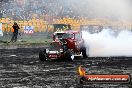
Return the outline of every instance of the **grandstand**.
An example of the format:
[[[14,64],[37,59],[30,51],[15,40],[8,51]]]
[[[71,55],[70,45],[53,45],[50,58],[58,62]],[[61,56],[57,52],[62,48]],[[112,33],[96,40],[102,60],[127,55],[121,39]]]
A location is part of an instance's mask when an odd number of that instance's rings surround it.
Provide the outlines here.
[[[106,26],[110,26],[127,29],[131,29],[132,27],[132,22],[128,21],[123,21],[115,20],[111,19],[111,16],[107,16],[107,18],[102,18],[98,16],[95,17],[91,14],[95,14],[95,11],[90,9],[86,10],[88,14],[88,15],[82,12],[83,13],[78,12],[82,10],[82,5],[78,6],[78,9],[75,4],[71,3],[70,4],[71,0],[61,1],[63,0],[8,0],[4,1],[4,0],[0,2],[1,8],[0,6],[0,11],[2,16],[0,18],[0,22],[3,23],[2,30],[5,32],[11,32],[11,28],[14,21],[16,21],[19,25],[21,29],[20,30],[22,33],[23,31],[23,26],[34,26],[35,33],[36,32],[44,32],[51,29],[47,26],[49,25],[54,24],[70,24],[73,30],[79,30],[81,25],[97,25]],[[76,4],[78,4],[77,2]],[[84,2],[83,4],[85,4]]]
[[[108,20],[95,19],[91,20],[87,19],[80,19],[76,20],[78,19],[68,18],[65,18],[61,19],[57,19],[52,22],[44,21],[44,19],[38,19],[24,20],[25,21],[21,20],[15,20],[19,25],[21,29],[19,30],[23,32],[23,26],[34,26],[35,30],[35,32],[45,32],[47,30],[47,26],[49,25],[56,24],[70,24],[73,30],[79,30],[81,25],[92,25],[105,26],[109,26],[127,29],[131,29],[132,25],[132,23],[128,22],[115,21],[115,22]],[[2,30],[5,32],[11,32],[11,30],[14,20],[12,20],[8,18],[1,18],[0,21],[0,23],[3,23]]]

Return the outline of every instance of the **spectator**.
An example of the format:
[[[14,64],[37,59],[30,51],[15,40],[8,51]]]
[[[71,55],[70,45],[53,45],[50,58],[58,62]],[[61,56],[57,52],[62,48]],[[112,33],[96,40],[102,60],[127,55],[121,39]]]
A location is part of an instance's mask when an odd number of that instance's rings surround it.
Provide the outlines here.
[[[13,27],[13,32],[12,30],[13,34],[12,38],[10,42],[16,42],[17,41],[18,31],[20,29],[17,23],[15,21],[14,24],[12,27]]]

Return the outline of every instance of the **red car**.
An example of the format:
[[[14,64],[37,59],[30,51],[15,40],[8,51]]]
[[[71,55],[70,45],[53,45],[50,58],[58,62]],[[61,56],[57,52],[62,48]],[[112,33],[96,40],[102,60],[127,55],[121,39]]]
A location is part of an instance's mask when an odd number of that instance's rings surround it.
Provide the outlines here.
[[[48,59],[60,59],[64,58],[69,60],[72,61],[73,61],[75,57],[82,57],[86,58],[87,57],[85,45],[84,47],[84,40],[82,38],[82,33],[79,31],[75,31],[69,30],[71,31],[55,32],[54,31],[53,38],[53,42],[51,43],[49,48],[47,49],[42,50],[44,51],[40,51],[39,56],[40,60],[44,61]]]

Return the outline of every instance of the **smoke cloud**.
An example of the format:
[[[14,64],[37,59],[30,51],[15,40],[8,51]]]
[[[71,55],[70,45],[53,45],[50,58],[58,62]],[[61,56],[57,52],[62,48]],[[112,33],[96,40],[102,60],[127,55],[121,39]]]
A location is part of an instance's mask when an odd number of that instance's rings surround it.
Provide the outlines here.
[[[82,0],[84,1],[80,0],[71,0],[72,5],[75,5],[75,8],[73,9],[77,8],[76,11],[76,13],[79,13],[86,17],[93,18],[105,18],[115,20],[129,20],[131,19],[132,21],[132,15],[131,8],[132,8],[131,4],[132,4],[131,0],[113,0],[115,1],[111,0]]]
[[[87,50],[87,55],[88,53],[90,57],[101,57],[116,56],[124,56],[128,57],[132,56],[132,32],[130,31],[122,31],[118,33],[117,33],[110,29],[104,29],[103,31],[99,33],[91,34],[87,32],[84,32],[83,30],[83,37],[85,41],[85,45],[86,45],[88,52]]]

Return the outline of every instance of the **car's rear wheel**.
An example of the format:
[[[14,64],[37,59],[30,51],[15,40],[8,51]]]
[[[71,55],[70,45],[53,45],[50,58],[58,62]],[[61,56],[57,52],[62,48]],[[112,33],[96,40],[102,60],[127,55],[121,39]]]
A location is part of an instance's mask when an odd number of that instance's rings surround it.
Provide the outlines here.
[[[42,61],[46,61],[46,49],[45,49],[39,52],[39,59]]]

